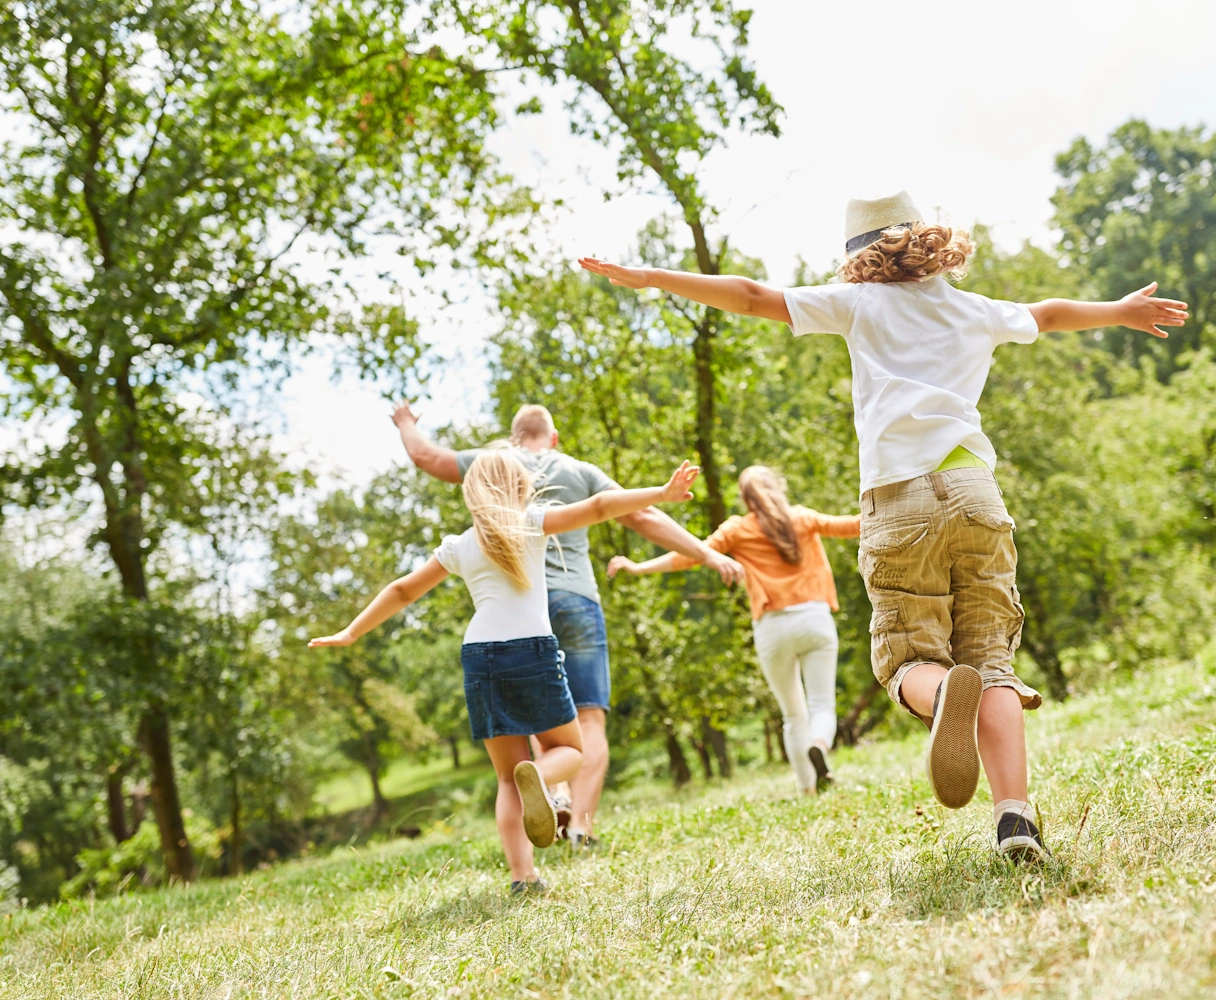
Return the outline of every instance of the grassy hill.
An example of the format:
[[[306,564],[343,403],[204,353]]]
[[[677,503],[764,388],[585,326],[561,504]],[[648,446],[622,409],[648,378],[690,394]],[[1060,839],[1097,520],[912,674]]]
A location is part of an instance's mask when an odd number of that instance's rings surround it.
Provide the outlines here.
[[[0,998],[105,998],[700,997],[1208,997],[1216,995],[1216,662],[1173,665],[1031,716],[1032,784],[1053,858],[1043,869],[1015,868],[995,856],[986,787],[966,811],[946,814],[932,799],[922,769],[923,735],[867,746],[837,757],[837,788],[815,800],[795,799],[785,767],[744,769],[732,782],[675,793],[664,785],[639,785],[607,798],[602,834],[609,849],[592,858],[571,858],[561,849],[542,852],[543,871],[555,890],[546,900],[511,900],[490,816],[401,841],[294,862],[240,879],[21,912],[0,919]]]

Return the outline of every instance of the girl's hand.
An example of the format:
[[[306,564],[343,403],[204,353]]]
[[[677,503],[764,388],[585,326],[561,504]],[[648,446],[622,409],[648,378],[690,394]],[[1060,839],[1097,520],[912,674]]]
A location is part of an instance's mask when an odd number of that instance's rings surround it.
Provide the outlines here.
[[[634,289],[648,287],[651,283],[649,269],[623,266],[603,261],[590,257],[582,257],[577,261],[583,269],[608,278],[612,284]]]
[[[1139,290],[1131,293],[1121,299],[1122,313],[1121,323],[1125,326],[1163,339],[1168,337],[1168,332],[1159,328],[1163,326],[1183,326],[1188,318],[1188,304],[1179,301],[1153,298],[1158,286],[1157,282],[1153,282]]]
[[[607,568],[607,575],[609,579],[613,579],[618,572],[623,570],[632,575],[636,575],[637,563],[627,557],[618,555],[611,558]]]
[[[308,648],[331,647],[343,647],[351,645],[357,640],[347,627],[334,635],[311,638],[308,644]]]
[[[690,490],[693,483],[699,474],[699,467],[690,465],[689,461],[685,460],[675,471],[667,484],[663,487],[659,502],[682,502],[691,499],[693,495]]]

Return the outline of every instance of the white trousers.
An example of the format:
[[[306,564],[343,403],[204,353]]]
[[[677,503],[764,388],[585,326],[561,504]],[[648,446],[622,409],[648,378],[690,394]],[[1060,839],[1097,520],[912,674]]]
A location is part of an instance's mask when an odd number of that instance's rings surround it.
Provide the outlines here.
[[[761,668],[782,713],[784,745],[800,789],[815,789],[816,772],[808,757],[812,742],[821,742],[830,748],[836,733],[836,678],[838,639],[830,608],[826,602],[815,601],[765,613],[754,625],[754,640]]]

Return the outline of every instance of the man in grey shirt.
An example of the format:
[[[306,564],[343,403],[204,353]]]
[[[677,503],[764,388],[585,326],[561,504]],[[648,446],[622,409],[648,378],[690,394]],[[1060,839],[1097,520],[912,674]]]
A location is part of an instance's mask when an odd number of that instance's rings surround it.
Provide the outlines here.
[[[572,800],[568,834],[575,849],[594,845],[593,824],[608,766],[606,719],[611,694],[606,627],[590,557],[587,528],[550,538],[546,556],[546,578],[551,624],[565,657],[565,668],[583,734],[583,766],[571,783]],[[557,450],[559,437],[548,409],[535,404],[522,407],[512,420],[511,442],[517,455],[535,476],[543,499],[570,504],[620,486],[596,466],[574,459]],[[737,562],[710,548],[663,513],[652,507],[616,520],[664,549],[680,552],[717,571],[726,583],[743,579],[743,569]],[[479,452],[475,450],[458,452],[431,442],[416,427],[417,420],[408,403],[402,402],[392,413],[411,461],[421,470],[445,482],[459,483]]]

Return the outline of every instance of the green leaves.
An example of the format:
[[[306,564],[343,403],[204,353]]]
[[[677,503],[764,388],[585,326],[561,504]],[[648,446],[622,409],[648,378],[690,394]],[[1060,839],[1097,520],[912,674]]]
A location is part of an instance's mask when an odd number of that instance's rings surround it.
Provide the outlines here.
[[[1154,129],[1141,120],[1131,120],[1114,131],[1100,148],[1081,138],[1055,160],[1062,183],[1053,197],[1063,257],[1085,270],[1099,298],[1114,299],[1156,280],[1163,295],[1188,302],[1192,318],[1186,327],[1172,331],[1168,340],[1159,343],[1128,330],[1102,331],[1102,343],[1120,357],[1132,359],[1150,355],[1162,380],[1176,371],[1185,352],[1216,344],[1216,298],[1212,290],[1216,281],[1216,135],[1202,128]]]

